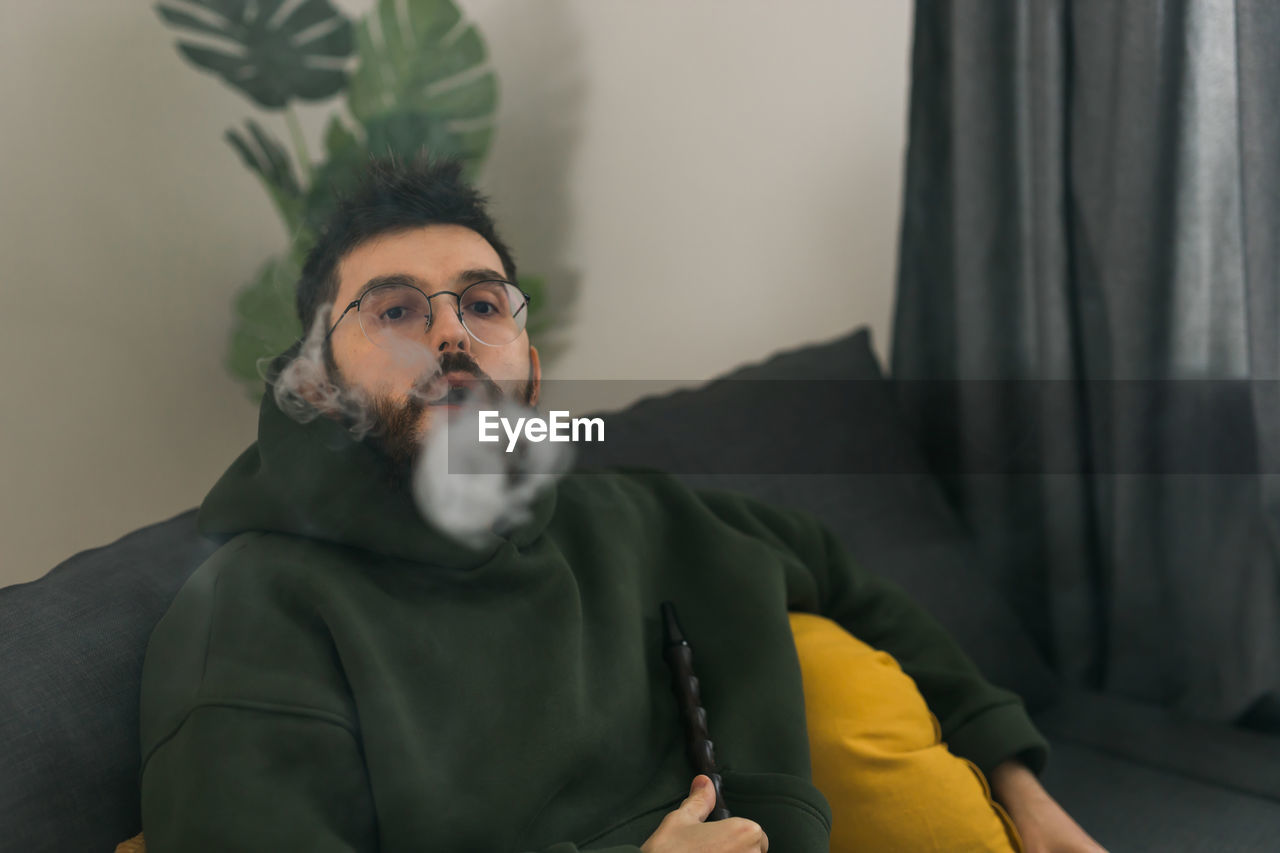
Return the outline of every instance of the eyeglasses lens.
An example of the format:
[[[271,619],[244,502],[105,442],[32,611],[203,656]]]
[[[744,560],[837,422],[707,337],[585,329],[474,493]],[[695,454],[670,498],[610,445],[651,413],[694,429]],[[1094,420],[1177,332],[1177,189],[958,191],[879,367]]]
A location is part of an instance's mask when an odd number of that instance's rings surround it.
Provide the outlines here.
[[[360,326],[370,341],[381,348],[394,349],[407,343],[421,344],[430,325],[432,314],[431,301],[418,289],[405,285],[382,285],[371,290],[362,297],[358,313]],[[483,344],[501,346],[518,338],[527,321],[526,299],[518,288],[506,282],[486,281],[470,285],[457,298],[462,323],[470,335]],[[447,300],[451,294],[442,293],[435,296]]]

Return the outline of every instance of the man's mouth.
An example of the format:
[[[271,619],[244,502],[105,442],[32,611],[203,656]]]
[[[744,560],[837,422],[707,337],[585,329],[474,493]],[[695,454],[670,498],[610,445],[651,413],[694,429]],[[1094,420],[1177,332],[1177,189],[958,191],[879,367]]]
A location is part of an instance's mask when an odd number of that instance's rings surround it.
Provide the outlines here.
[[[444,375],[433,380],[429,388],[428,394],[435,393],[425,403],[429,406],[449,406],[456,407],[461,405],[472,396],[477,384],[477,379],[472,376],[455,372]]]

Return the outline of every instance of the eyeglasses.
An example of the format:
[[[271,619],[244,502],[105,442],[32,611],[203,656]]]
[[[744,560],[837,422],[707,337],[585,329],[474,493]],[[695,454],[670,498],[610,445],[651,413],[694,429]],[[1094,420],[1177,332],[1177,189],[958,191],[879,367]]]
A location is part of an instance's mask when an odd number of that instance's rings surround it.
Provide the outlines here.
[[[458,294],[445,290],[428,295],[414,285],[395,283],[376,285],[348,305],[325,337],[330,337],[344,317],[354,308],[361,328],[372,344],[384,349],[393,349],[406,343],[420,343],[421,336],[430,328],[433,317],[431,300],[440,296],[454,296],[458,302],[457,315],[464,328],[479,343],[491,346],[502,346],[516,340],[525,328],[531,296],[509,281],[486,280],[473,283]]]

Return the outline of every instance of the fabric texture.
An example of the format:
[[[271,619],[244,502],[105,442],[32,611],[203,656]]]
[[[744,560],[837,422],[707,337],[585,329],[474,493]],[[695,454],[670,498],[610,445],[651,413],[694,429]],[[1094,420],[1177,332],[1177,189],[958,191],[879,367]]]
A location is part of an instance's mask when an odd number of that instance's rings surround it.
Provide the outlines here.
[[[1280,66],[1280,8],[1269,0],[1050,0],[1035,3],[917,0],[908,143],[891,370],[906,419],[982,551],[984,569],[1009,593],[1044,654],[1066,681],[1228,722],[1280,689],[1280,384],[1280,292],[1276,285],[1276,230],[1280,222],[1280,111],[1273,88]]]
[[[601,413],[607,426],[607,441],[578,447],[579,467],[627,464],[650,466],[671,472],[692,486],[730,489],[764,501],[809,512],[827,524],[845,548],[869,570],[896,583],[945,627],[991,682],[1018,692],[1032,712],[1050,705],[1058,683],[1026,630],[1033,612],[1014,611],[1007,594],[983,568],[970,537],[950,507],[898,411],[891,384],[883,378],[869,332],[864,327],[832,341],[779,353],[759,363],[740,368],[702,387],[641,400],[622,411]],[[830,473],[813,473],[822,465]]]
[[[428,837],[442,849],[635,849],[687,792],[692,775],[659,641],[658,604],[673,599],[691,643],[730,809],[760,822],[782,850],[827,850],[831,814],[810,776],[801,676],[786,614],[791,609],[825,614],[865,641],[890,652],[918,685],[954,751],[987,768],[1015,755],[1040,771],[1048,750],[1016,695],[988,684],[941,628],[894,585],[863,570],[815,519],[724,492],[695,492],[657,473],[579,473],[545,493],[527,522],[472,549],[451,544],[418,516],[409,495],[386,482],[377,453],[326,419],[299,426],[264,396],[258,441],[229,469],[201,508],[200,530],[229,540],[186,584],[150,638],[142,680],[142,825],[152,850],[353,849],[414,850]]]
[[[1068,813],[1109,851],[1177,851],[1181,853],[1272,853],[1280,836],[1280,806],[1278,802],[1189,778],[1180,772],[1165,772],[1089,746],[1054,740],[1054,758],[1041,780]]]
[[[0,658],[3,682],[0,686],[0,825],[6,829],[0,850],[107,849],[138,829],[138,690],[147,637],[187,577],[217,546],[196,534],[194,510],[132,533],[111,544],[76,555],[36,581],[0,588]]]
[[[813,781],[832,807],[831,853],[910,850],[919,853],[1022,853],[1022,842],[1011,819],[993,798],[985,777],[972,762],[949,753],[936,717],[930,713],[914,684],[888,653],[872,648],[829,619],[814,614],[791,613],[790,621],[802,672]]]
[[[1054,706],[1036,715],[1036,724],[1052,738],[1073,743],[1143,766],[1192,779],[1207,787],[1218,787],[1273,801],[1280,810],[1280,738],[1235,727],[1193,719],[1171,709],[1099,692],[1067,689]]]

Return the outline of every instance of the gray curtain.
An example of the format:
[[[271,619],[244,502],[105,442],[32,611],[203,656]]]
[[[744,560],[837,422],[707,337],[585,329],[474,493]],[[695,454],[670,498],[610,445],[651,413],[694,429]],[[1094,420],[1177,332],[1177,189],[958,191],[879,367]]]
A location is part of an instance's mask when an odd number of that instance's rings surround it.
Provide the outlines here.
[[[1201,718],[1230,720],[1280,699],[1280,284],[1280,4],[1269,0],[917,0],[909,139],[891,368],[905,412],[995,574],[1050,660],[1067,681],[1174,707]]]

